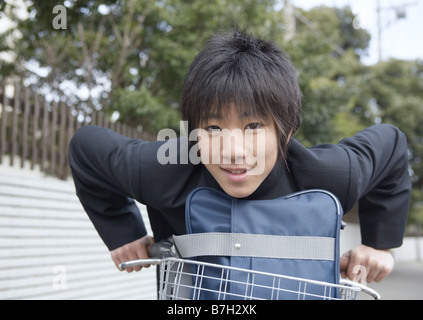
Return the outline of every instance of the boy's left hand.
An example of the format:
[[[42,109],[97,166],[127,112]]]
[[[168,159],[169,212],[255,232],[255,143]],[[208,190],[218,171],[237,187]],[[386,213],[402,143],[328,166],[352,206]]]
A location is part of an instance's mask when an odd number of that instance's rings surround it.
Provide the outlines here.
[[[371,283],[373,281],[378,282],[380,281],[392,272],[394,265],[394,260],[392,255],[389,250],[378,250],[364,245],[360,245],[347,252],[341,257],[340,265],[342,279],[348,277],[348,278],[362,283],[363,282]]]

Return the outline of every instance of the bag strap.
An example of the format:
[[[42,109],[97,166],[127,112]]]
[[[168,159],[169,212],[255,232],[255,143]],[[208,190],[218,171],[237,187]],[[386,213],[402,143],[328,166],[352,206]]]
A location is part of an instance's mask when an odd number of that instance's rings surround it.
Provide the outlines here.
[[[335,239],[327,237],[291,236],[282,236],[255,234],[229,233],[213,233],[205,233],[189,234],[173,237],[177,249],[183,258],[202,256],[233,256],[286,259],[320,260],[335,261]]]

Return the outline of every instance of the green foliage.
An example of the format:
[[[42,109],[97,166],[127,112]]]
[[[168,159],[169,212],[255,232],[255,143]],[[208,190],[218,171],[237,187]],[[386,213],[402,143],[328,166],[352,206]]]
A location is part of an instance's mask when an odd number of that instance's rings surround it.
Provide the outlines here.
[[[157,132],[164,128],[170,128],[176,131],[179,131],[179,120],[180,118],[179,111],[174,108],[166,108],[164,103],[152,95],[148,89],[142,87],[138,90],[120,89],[115,90],[112,95],[113,109],[119,110],[120,116],[120,120],[124,123],[134,126],[142,125],[144,130],[151,132]]]
[[[303,102],[303,122],[298,137],[306,146],[324,142],[336,142],[344,136],[349,135],[364,127],[360,120],[360,116],[355,112],[358,105],[366,102],[361,100],[361,85],[360,80],[364,68],[360,61],[360,55],[367,46],[370,38],[365,30],[355,30],[352,25],[353,14],[350,8],[336,9],[325,7],[319,7],[306,12],[301,10],[301,15],[310,22],[312,21],[312,26],[303,24],[298,25],[296,37],[284,46],[299,71],[299,78],[304,97]],[[348,123],[344,120],[348,118]]]
[[[94,107],[103,109],[104,113],[111,114],[118,109],[122,119],[129,119],[133,122],[137,121],[150,130],[156,131],[161,124],[172,127],[176,125],[175,106],[179,103],[184,78],[191,62],[209,37],[215,33],[233,27],[237,22],[241,25],[251,25],[256,31],[273,30],[267,34],[278,32],[272,12],[274,0],[205,1],[167,0],[156,1],[152,0],[92,1],[69,0],[65,2],[66,6],[67,28],[57,30],[51,25],[55,15],[52,11],[54,6],[62,3],[51,1],[35,1],[23,0],[27,7],[29,18],[19,22],[17,28],[22,36],[14,42],[19,61],[16,65],[25,66],[12,71],[26,78],[31,78],[34,87],[45,88],[51,92],[69,99],[87,109]],[[82,97],[65,86],[69,82],[89,93],[87,97]],[[26,68],[27,62],[44,69],[47,74],[42,76]],[[160,115],[161,120],[156,120],[154,115]]]

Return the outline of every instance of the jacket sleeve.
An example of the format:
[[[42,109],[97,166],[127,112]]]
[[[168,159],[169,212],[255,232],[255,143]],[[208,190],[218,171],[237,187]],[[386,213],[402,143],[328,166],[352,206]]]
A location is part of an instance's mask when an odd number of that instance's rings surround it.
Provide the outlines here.
[[[350,163],[350,176],[349,191],[351,198],[359,200],[359,214],[362,240],[363,244],[379,249],[388,249],[398,247],[402,245],[409,209],[411,193],[411,180],[408,169],[408,159],[407,140],[404,134],[394,126],[384,124],[371,127],[350,138],[342,140],[339,144],[347,153]]]
[[[108,249],[112,250],[124,244],[135,240],[145,235],[146,231],[140,212],[133,199],[137,199],[142,202],[139,178],[139,169],[138,160],[142,146],[147,142],[140,140],[134,140],[119,135],[110,130],[92,126],[87,126],[79,129],[73,137],[69,146],[69,163],[71,167],[77,194],[85,210]]]
[[[411,180],[408,170],[408,154],[406,137],[400,130],[393,126],[385,124],[369,127],[350,138],[345,139],[336,144],[323,144],[306,149],[298,142],[294,140],[290,142],[289,159],[290,168],[295,178],[299,190],[318,188],[330,191],[338,197],[345,212],[350,211],[358,201],[362,243],[377,249],[388,249],[401,246],[403,238],[408,215],[411,192]]]

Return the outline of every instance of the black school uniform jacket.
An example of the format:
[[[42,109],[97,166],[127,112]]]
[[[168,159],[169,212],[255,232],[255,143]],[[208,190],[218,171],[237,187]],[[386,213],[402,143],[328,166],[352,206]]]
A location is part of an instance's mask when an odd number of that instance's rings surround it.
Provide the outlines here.
[[[194,188],[206,186],[222,190],[203,164],[160,164],[157,158],[158,148],[165,143],[174,143],[180,147],[181,138],[168,141],[148,142],[124,137],[110,130],[93,126],[79,128],[69,145],[69,159],[77,194],[84,208],[107,247],[112,250],[141,237],[147,233],[134,199],[147,206],[150,221],[156,241],[174,234],[185,234],[184,210],[186,197]],[[248,199],[270,199],[307,189],[324,189],[335,194],[341,202],[344,212],[348,212],[358,201],[361,231],[363,244],[379,249],[395,248],[402,244],[409,207],[411,188],[411,181],[408,171],[407,141],[403,133],[393,126],[383,124],[371,127],[336,144],[323,144],[307,149],[294,139],[289,143],[287,166],[284,161],[278,162],[265,180]]]

